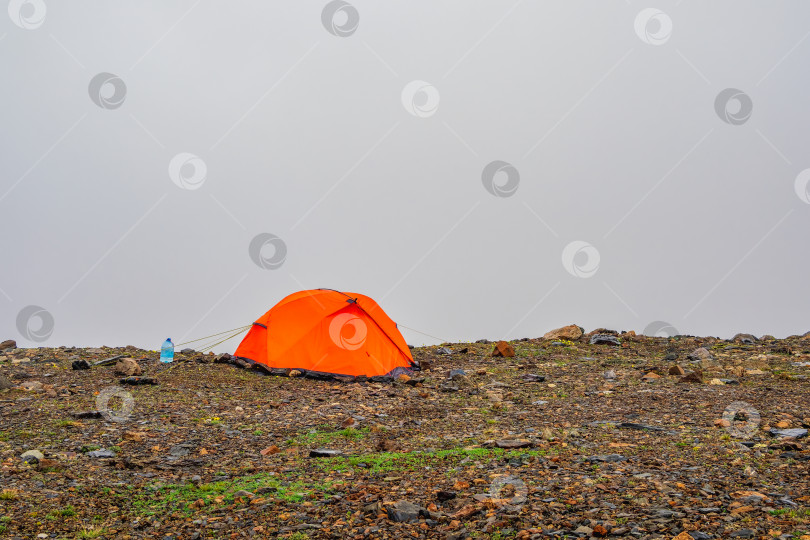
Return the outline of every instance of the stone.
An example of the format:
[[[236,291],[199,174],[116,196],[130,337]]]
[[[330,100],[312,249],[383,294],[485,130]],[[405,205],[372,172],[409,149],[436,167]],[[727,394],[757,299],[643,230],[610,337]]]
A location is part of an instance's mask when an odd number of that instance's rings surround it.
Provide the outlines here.
[[[429,517],[429,514],[427,510],[417,505],[404,500],[400,500],[393,505],[388,507],[387,514],[389,519],[395,522],[409,522],[416,521],[421,516]]]
[[[43,384],[38,381],[27,381],[20,384],[20,387],[24,389],[24,390],[36,392],[43,390]]]
[[[745,370],[745,374],[748,375],[755,376],[760,375],[764,375],[767,373],[759,369],[747,369],[749,370]]]
[[[449,379],[456,380],[465,380],[466,378],[467,373],[462,369],[454,369],[449,372],[448,377]]]
[[[7,378],[1,373],[0,374],[0,390],[13,388],[15,385]]]
[[[717,378],[714,378],[710,380],[709,384],[712,385],[723,385],[725,384],[722,380]]]
[[[309,456],[313,458],[320,457],[325,458],[336,457],[342,455],[342,451],[338,450],[329,449],[325,449],[321,448],[322,449],[314,449],[310,451]]]
[[[79,359],[72,362],[71,366],[73,370],[88,370],[92,368],[90,364],[87,360]]]
[[[602,537],[607,536],[608,532],[609,532],[607,528],[600,524],[598,524],[594,526],[593,531],[593,536],[598,537]]]
[[[681,383],[703,383],[702,373],[696,371],[690,373],[683,377],[678,381]]]
[[[72,417],[79,419],[99,419],[103,418],[103,412],[96,410],[90,410],[86,411],[82,411],[70,413]]]
[[[190,348],[185,348],[180,351],[181,354],[192,354],[196,352],[194,349]]]
[[[572,341],[578,339],[583,335],[584,331],[581,327],[573,324],[552,330],[543,335],[543,339],[548,340],[556,340],[563,339]]]
[[[115,452],[102,448],[101,449],[95,450],[87,453],[86,456],[97,459],[108,458],[115,458],[116,456]]]
[[[506,449],[511,449],[526,448],[531,446],[532,442],[527,439],[504,439],[495,441],[495,446],[499,448]]]
[[[770,432],[774,436],[786,438],[801,438],[807,436],[809,430],[798,428],[792,429],[771,429]]]
[[[214,363],[230,363],[232,359],[231,355],[227,353],[223,353],[218,355],[214,358]]]
[[[233,494],[234,499],[243,498],[251,498],[251,499],[255,497],[255,494],[246,490],[239,490]]]
[[[382,505],[379,501],[365,505],[363,510],[365,514],[375,519],[378,514],[382,513]]]
[[[2,342],[0,342],[0,351],[3,351],[9,349],[16,349],[17,345],[15,340],[5,340]]]
[[[671,539],[673,540],[694,540],[692,536],[688,533],[684,531]]]
[[[495,346],[491,355],[493,357],[515,357],[515,352],[512,346],[507,342],[502,340],[497,342]]]
[[[544,382],[547,378],[543,375],[528,373],[521,376],[521,380],[527,382]]]
[[[617,337],[609,334],[595,334],[590,338],[589,343],[592,345],[605,345],[620,346],[620,342]]]
[[[681,366],[676,364],[670,367],[668,372],[670,376],[671,375],[681,376],[685,375],[685,371]]]
[[[139,385],[157,385],[158,383],[156,379],[149,377],[130,376],[132,377],[125,377],[119,380],[120,384],[136,386]]]
[[[139,364],[134,360],[130,358],[121,358],[114,366],[113,370],[116,375],[125,377],[142,375],[143,371]]]
[[[281,450],[278,446],[274,445],[272,445],[260,451],[261,456],[262,455],[273,455],[281,452]]]
[[[436,350],[436,354],[441,355],[450,355],[454,352],[452,350],[446,347],[441,347]]]
[[[642,378],[642,380],[651,381],[662,378],[657,373],[653,372],[647,372]]]
[[[43,453],[38,450],[29,450],[20,455],[20,458],[27,463],[32,464],[37,464],[40,460],[44,459]]]
[[[593,463],[608,463],[619,462],[627,460],[626,457],[619,454],[608,454],[606,455],[598,455],[592,456],[587,458],[587,461]]]
[[[595,531],[588,526],[582,525],[573,531],[576,534],[587,536],[591,536],[591,534]]]
[[[449,491],[441,490],[436,493],[436,498],[440,501],[444,502],[450,500],[455,499],[457,495],[455,491]]]
[[[732,342],[744,344],[754,344],[760,340],[751,334],[737,333],[731,340]]]
[[[691,353],[686,357],[694,362],[699,363],[703,370],[720,367],[720,364],[706,348],[702,347],[691,352]]]
[[[289,371],[288,376],[291,377],[299,377],[304,374],[303,373],[302,371],[294,369],[293,369]]]
[[[614,370],[609,370],[605,372],[604,371],[603,377],[607,380],[611,380],[616,379],[616,374]]]

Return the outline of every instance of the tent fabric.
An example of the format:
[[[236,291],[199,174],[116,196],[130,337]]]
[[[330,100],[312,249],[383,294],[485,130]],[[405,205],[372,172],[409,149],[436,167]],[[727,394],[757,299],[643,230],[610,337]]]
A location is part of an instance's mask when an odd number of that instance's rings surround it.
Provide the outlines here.
[[[296,369],[306,373],[345,376],[391,376],[417,368],[409,349],[397,326],[385,313],[375,301],[365,295],[341,292],[328,289],[299,291],[286,297],[255,321],[235,352],[235,356],[249,362],[262,364],[270,369]]]

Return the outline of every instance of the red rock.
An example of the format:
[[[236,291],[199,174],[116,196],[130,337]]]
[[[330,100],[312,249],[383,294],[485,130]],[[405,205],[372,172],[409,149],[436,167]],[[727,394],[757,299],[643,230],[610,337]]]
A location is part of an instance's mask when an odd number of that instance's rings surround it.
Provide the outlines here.
[[[696,371],[689,374],[683,377],[678,381],[681,383],[703,383],[702,375]]]
[[[681,376],[685,375],[685,371],[684,370],[681,366],[677,365],[672,365],[674,366],[671,366],[668,372],[670,375],[674,375]]]
[[[494,357],[514,357],[515,353],[513,348],[508,342],[504,341],[498,341],[495,346],[491,356]]]
[[[274,445],[272,445],[260,451],[261,456],[262,455],[271,455],[276,454],[281,452],[281,450],[278,446]]]

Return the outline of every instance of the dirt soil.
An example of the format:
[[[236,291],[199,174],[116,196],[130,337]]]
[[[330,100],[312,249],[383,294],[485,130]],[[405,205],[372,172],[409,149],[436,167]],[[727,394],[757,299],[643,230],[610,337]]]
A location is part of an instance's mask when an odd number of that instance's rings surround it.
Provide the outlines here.
[[[133,348],[11,348],[0,353],[0,375],[14,386],[0,391],[0,536],[4,538],[489,538],[602,537],[703,539],[712,538],[810,538],[810,399],[810,334],[781,339],[739,336],[734,340],[680,336],[668,339],[604,331],[592,345],[593,332],[572,340],[533,339],[511,341],[515,357],[491,357],[495,343],[454,343],[412,350],[425,369],[393,383],[331,381],[264,375],[210,354],[178,353],[174,364],[159,364],[157,352]],[[157,384],[123,385],[115,363],[72,370],[74,360],[97,361],[124,354]]]

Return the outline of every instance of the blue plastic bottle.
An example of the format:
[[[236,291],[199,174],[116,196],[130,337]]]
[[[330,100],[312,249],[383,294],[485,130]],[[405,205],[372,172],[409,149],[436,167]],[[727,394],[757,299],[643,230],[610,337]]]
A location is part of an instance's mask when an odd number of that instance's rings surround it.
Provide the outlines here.
[[[174,352],[174,345],[170,338],[167,338],[163,344],[161,348],[160,361],[164,363],[169,363],[173,362]]]

